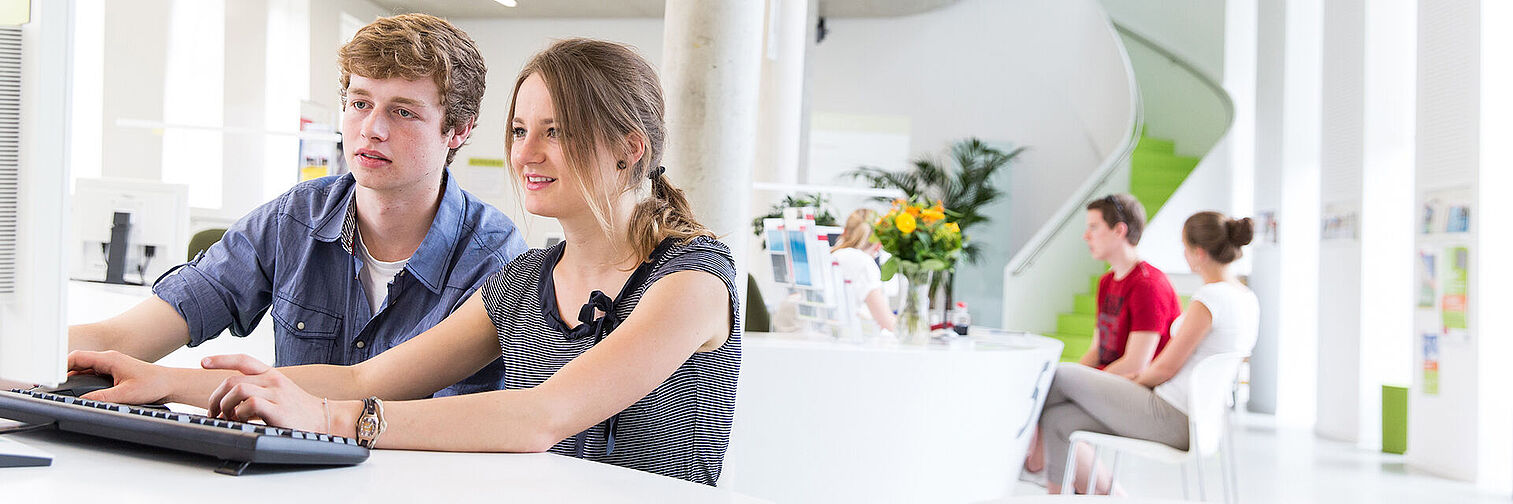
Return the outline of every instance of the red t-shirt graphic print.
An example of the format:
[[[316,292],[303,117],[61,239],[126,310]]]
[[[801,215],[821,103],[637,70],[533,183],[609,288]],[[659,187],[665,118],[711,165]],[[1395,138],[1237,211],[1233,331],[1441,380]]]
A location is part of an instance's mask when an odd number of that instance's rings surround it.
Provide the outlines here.
[[[1156,352],[1157,356],[1170,340],[1170,325],[1180,314],[1180,305],[1173,288],[1164,273],[1142,260],[1124,279],[1115,279],[1112,271],[1107,273],[1100,279],[1097,297],[1098,306],[1097,329],[1099,363],[1097,367],[1101,369],[1124,355],[1130,332],[1145,331],[1159,332],[1160,337]]]

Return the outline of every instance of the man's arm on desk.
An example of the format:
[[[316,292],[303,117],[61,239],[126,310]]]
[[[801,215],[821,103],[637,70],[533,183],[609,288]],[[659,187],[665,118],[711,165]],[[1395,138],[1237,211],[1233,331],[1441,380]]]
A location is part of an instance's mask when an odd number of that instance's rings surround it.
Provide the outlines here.
[[[125,312],[101,322],[69,326],[69,351],[88,350],[96,351],[115,350],[147,362],[153,362],[188,344],[190,340],[188,324],[172,306],[157,296],[152,296]]]

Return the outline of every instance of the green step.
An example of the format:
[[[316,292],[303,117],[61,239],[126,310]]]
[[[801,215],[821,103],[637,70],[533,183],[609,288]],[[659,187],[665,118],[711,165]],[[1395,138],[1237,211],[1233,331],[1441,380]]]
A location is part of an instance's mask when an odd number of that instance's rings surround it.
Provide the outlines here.
[[[1093,315],[1097,314],[1096,294],[1076,294],[1074,298],[1074,313]]]
[[[1131,188],[1143,185],[1150,186],[1164,186],[1174,190],[1178,186],[1191,174],[1191,168],[1163,168],[1159,170],[1153,168],[1145,170],[1136,170],[1131,177]]]
[[[1087,351],[1092,343],[1092,338],[1081,336],[1061,334],[1051,334],[1050,336],[1063,342],[1064,348],[1061,357],[1061,362],[1077,362]]]
[[[1174,141],[1144,136],[1142,135],[1137,144],[1136,148],[1137,152],[1142,150],[1152,152],[1159,152],[1169,154],[1174,154]]]
[[[1137,176],[1143,171],[1182,172],[1189,172],[1200,162],[1199,158],[1158,153],[1136,151],[1132,156],[1132,176]]]
[[[1096,314],[1068,313],[1061,313],[1057,315],[1057,333],[1092,337],[1095,333],[1096,323]]]

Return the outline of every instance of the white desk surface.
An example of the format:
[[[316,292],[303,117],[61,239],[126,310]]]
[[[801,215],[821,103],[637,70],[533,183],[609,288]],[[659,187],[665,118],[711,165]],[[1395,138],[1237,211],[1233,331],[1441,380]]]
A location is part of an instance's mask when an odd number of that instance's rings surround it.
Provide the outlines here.
[[[51,467],[0,468],[0,502],[79,502],[82,490],[101,492],[113,502],[155,502],[197,499],[219,502],[450,502],[485,499],[507,502],[558,502],[753,503],[766,502],[721,489],[631,469],[552,454],[494,454],[375,450],[367,461],[356,466],[309,469],[252,466],[241,476],[235,477],[214,473],[219,464],[213,458],[58,431],[37,431],[4,436],[53,455]],[[99,321],[124,311],[152,295],[150,288],[73,281],[69,283],[69,324]],[[171,366],[196,367],[201,356],[242,352],[272,363],[271,321],[265,320],[245,339],[224,335],[197,348],[182,348],[158,362]]]
[[[56,431],[35,431],[4,436],[53,455],[51,467],[0,468],[0,502],[73,503],[92,498],[79,491],[88,491],[111,502],[169,502],[194,500],[219,503],[338,502],[626,502],[669,503],[754,503],[765,502],[725,490],[627,468],[552,454],[494,454],[375,450],[367,461],[357,466],[295,469],[253,465],[241,477],[214,473],[219,464],[213,458]]]

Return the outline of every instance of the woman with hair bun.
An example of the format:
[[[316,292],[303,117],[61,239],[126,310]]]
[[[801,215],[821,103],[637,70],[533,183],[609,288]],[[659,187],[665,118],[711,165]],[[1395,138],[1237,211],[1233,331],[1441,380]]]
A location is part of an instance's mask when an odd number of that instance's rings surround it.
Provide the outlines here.
[[[1257,339],[1259,312],[1257,298],[1231,271],[1230,264],[1242,256],[1242,247],[1250,243],[1255,230],[1251,218],[1232,219],[1220,213],[1209,211],[1192,215],[1183,226],[1185,257],[1193,272],[1200,275],[1205,283],[1193,295],[1182,315],[1172,324],[1171,339],[1165,349],[1132,380],[1076,364],[1063,364],[1056,373],[1039,423],[1046,441],[1049,492],[1059,494],[1072,431],[1085,430],[1159,442],[1186,451],[1189,439],[1187,413],[1189,374],[1206,357],[1222,353],[1251,351]],[[1091,469],[1091,457],[1080,457],[1075,488],[1086,488],[1086,478]],[[1107,474],[1100,474],[1099,489],[1108,489]]]

